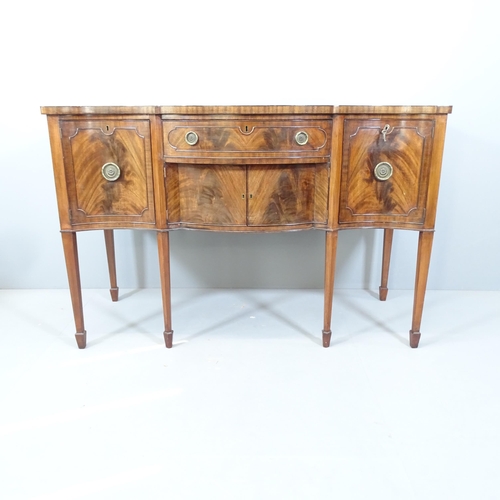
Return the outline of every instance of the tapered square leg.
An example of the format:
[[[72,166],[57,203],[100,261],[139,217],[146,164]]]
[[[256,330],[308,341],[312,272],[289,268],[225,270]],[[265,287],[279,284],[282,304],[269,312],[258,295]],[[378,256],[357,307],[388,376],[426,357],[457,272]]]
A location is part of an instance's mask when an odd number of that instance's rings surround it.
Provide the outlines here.
[[[417,262],[414,296],[412,323],[412,327],[409,335],[410,345],[413,349],[418,347],[421,335],[420,330],[425,295],[429,268],[433,239],[434,231],[421,231],[419,234]]]
[[[330,344],[331,334],[331,322],[334,280],[336,255],[338,236],[338,231],[326,231],[325,254],[325,266],[324,289],[324,327],[322,333],[322,337],[323,347],[327,348]]]
[[[61,232],[68,278],[76,331],[75,335],[78,347],[82,349],[86,347],[86,332],[84,326],[83,307],[79,267],[77,243],[76,233],[70,232]]]
[[[331,338],[332,332],[323,330],[322,333],[322,339],[323,347],[328,348],[330,345]]]
[[[113,230],[104,230],[105,242],[107,258],[109,274],[110,282],[110,294],[113,301],[118,301],[118,297],[119,289],[117,285],[116,262],[115,257],[115,253],[114,234]]]
[[[384,232],[383,255],[382,267],[381,278],[381,284],[379,288],[379,298],[381,301],[385,301],[387,297],[388,291],[388,279],[392,246],[393,237],[394,229],[385,229]]]
[[[166,348],[172,348],[173,342],[173,331],[164,331],[164,337]]]
[[[170,273],[169,236],[169,232],[158,232],[157,238],[158,242],[158,249],[160,268],[162,299],[164,319],[164,334],[165,344],[167,348],[172,348],[173,340],[173,335],[171,315],[171,296]]]
[[[419,332],[414,332],[410,330],[409,335],[409,337],[410,347],[415,348],[417,348],[418,347],[421,335],[421,333]]]
[[[85,330],[81,333],[75,333],[75,338],[79,349],[84,349],[86,346],[87,338],[87,334]]]

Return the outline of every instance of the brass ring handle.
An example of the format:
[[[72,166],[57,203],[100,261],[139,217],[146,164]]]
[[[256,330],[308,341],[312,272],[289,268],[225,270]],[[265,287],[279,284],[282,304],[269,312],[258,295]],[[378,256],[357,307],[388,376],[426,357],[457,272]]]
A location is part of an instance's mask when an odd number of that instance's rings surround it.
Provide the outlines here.
[[[185,140],[188,145],[193,146],[197,144],[199,139],[198,135],[197,133],[193,131],[188,131],[185,136]]]
[[[387,162],[379,162],[375,167],[373,172],[376,179],[380,181],[385,181],[389,179],[392,175],[393,173],[393,168],[391,164]]]
[[[304,131],[299,131],[295,136],[295,140],[298,145],[301,146],[302,146],[308,143],[309,138],[307,133]]]
[[[121,173],[119,166],[114,163],[109,162],[104,164],[101,170],[103,176],[107,181],[111,181],[114,182],[120,177]]]

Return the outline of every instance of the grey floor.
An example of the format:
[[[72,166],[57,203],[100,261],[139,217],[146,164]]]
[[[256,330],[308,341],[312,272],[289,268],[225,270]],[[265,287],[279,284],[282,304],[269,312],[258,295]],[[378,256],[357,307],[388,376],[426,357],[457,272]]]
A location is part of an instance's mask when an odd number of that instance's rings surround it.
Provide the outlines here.
[[[0,499],[70,500],[75,499],[400,499],[500,499],[500,306],[500,292],[427,292],[420,349],[412,350],[407,344],[412,304],[411,291],[390,291],[387,303],[378,302],[373,291],[335,291],[331,349],[321,348],[323,298],[320,290],[173,290],[174,349],[164,349],[159,290],[122,290],[119,303],[111,303],[107,290],[84,290],[88,348],[77,350],[67,290],[0,291],[1,378],[0,443]]]

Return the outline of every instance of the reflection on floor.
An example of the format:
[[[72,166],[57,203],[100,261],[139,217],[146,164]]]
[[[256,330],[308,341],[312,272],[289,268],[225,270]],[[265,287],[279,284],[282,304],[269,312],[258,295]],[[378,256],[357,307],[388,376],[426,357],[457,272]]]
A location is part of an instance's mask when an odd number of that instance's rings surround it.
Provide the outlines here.
[[[84,290],[87,349],[77,350],[67,290],[0,290],[1,379],[0,446],[0,498],[10,499],[219,499],[372,499],[499,499],[500,481],[496,468],[500,461],[500,362],[500,292],[427,292],[419,350],[408,348],[408,332],[411,323],[412,291],[390,291],[387,302],[379,302],[372,291],[337,290],[334,299],[331,348],[321,348],[323,298],[321,290],[173,290],[174,349],[164,349],[160,290],[122,290],[119,303],[112,303],[107,290]]]

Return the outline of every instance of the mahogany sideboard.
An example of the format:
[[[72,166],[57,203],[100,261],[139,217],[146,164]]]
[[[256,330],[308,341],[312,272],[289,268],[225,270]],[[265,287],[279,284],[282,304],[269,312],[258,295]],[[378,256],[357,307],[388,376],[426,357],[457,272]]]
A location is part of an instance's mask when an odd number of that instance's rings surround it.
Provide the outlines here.
[[[332,304],[338,230],[354,228],[384,228],[384,240],[380,300],[386,300],[390,257],[394,229],[419,231],[413,314],[409,338],[411,347],[417,347],[421,336],[420,328],[434,229],[447,116],[453,109],[449,106],[141,106],[137,107],[41,107],[41,113],[47,115],[62,238],[79,349],[86,345],[76,232],[100,229],[104,231],[113,302],[118,300],[113,230],[124,228],[157,231],[166,348],[172,347],[169,231],[181,228],[221,231],[263,232],[320,229],[326,233],[323,347],[330,345]]]

